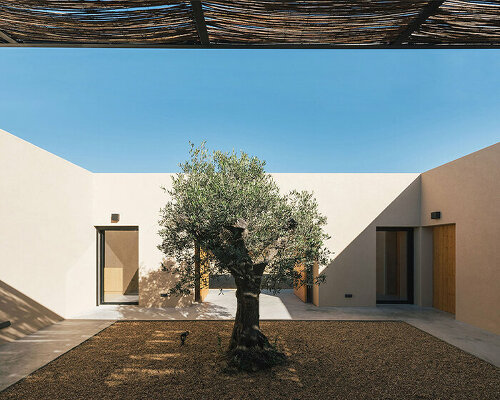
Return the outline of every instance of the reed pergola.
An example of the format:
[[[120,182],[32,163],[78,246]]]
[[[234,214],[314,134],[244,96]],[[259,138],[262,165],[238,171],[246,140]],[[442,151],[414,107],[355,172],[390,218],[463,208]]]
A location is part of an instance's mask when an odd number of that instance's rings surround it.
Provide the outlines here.
[[[278,1],[226,0],[222,1],[114,0],[0,0],[0,46],[102,47],[267,48],[356,48],[485,47],[500,47],[500,0],[326,0]]]

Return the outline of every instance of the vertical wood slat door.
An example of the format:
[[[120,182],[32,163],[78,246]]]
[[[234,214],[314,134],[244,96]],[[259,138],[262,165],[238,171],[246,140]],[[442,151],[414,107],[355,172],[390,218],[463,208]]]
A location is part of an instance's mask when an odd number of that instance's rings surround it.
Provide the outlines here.
[[[195,281],[195,302],[203,302],[209,292],[210,265],[210,258],[208,253],[201,249],[199,245],[195,243],[195,273],[197,277]]]
[[[455,239],[455,224],[451,225],[433,226],[433,307],[447,312],[455,314],[456,288],[455,278],[456,274]]]
[[[301,301],[306,302],[307,302],[307,285],[304,284],[299,287],[294,287],[294,293]],[[300,275],[302,280],[305,280],[306,276],[306,270],[304,265],[298,265],[294,268]]]

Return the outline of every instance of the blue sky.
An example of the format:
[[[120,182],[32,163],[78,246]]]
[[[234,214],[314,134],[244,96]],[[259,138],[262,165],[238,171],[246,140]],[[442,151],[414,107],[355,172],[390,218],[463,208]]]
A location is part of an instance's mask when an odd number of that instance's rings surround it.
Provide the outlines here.
[[[243,150],[266,160],[269,172],[421,172],[500,141],[500,50],[242,50],[0,49],[0,128],[20,137],[94,172],[172,172],[187,155],[189,140],[198,143],[205,139],[211,148]]]

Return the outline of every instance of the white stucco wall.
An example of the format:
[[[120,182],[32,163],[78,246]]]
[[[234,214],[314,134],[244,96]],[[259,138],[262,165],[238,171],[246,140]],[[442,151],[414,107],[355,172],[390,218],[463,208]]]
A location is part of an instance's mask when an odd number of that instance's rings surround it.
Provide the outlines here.
[[[283,192],[294,189],[313,191],[321,212],[328,217],[327,231],[331,237],[327,244],[333,254],[333,262],[321,271],[328,278],[316,293],[320,306],[374,306],[376,301],[376,226],[415,227],[415,303],[426,306],[432,305],[432,225],[438,223],[457,223],[457,318],[497,332],[498,328],[498,312],[494,311],[497,297],[498,250],[495,241],[498,237],[499,152],[500,146],[496,145],[422,174],[272,174]],[[33,306],[31,310],[38,315],[46,308],[63,317],[75,316],[93,308],[96,303],[96,226],[139,226],[139,277],[140,305],[148,307],[175,306],[179,300],[161,298],[160,294],[168,288],[173,278],[159,269],[164,256],[156,247],[159,243],[158,228],[159,211],[168,198],[160,186],[170,187],[171,173],[130,174],[102,173],[94,174],[5,132],[0,130],[0,280],[5,288],[20,292],[9,295],[10,299],[21,298],[20,294],[44,307]],[[429,219],[429,212],[443,211],[443,218],[437,222]],[[120,213],[120,222],[112,225],[110,218],[112,213]],[[187,297],[179,305],[189,304],[193,297]],[[345,293],[353,294],[353,298],[344,298]],[[46,321],[55,319],[52,313]]]
[[[500,181],[500,142],[494,145],[428,171],[422,174],[422,221],[423,229],[432,232],[432,226],[446,224],[456,224],[456,318],[500,335]],[[435,220],[430,218],[431,211],[441,211],[441,219]]]
[[[1,215],[5,222],[2,231],[2,267],[0,279],[63,317],[74,316],[95,306],[96,298],[96,239],[94,226],[139,226],[139,258],[140,304],[149,307],[173,306],[178,304],[178,299],[166,299],[160,297],[172,281],[172,277],[160,270],[163,255],[156,247],[159,243],[158,228],[159,211],[169,197],[160,187],[170,187],[171,173],[132,174],[102,173],[93,174],[3,131],[1,137],[1,192],[9,195],[2,196]],[[295,189],[313,191],[319,203],[321,212],[328,216],[327,230],[332,238],[327,244],[334,254],[334,262],[323,271],[327,276],[327,282],[319,291],[319,305],[375,305],[375,225],[418,226],[419,207],[415,207],[420,189],[415,182],[419,174],[272,174],[283,191]],[[383,212],[402,192],[406,192],[391,212]],[[119,224],[111,224],[111,213],[121,214]],[[353,293],[353,299],[344,299],[344,293]],[[192,298],[182,300],[181,305],[188,304]]]
[[[4,131],[0,131],[0,279],[29,298],[63,317],[88,308],[95,304],[95,231],[91,225],[93,188],[91,173]]]
[[[375,226],[418,226],[420,219],[420,189],[419,174],[272,174],[283,192],[294,189],[313,191],[318,201],[321,212],[328,217],[327,233],[332,237],[327,244],[336,259],[324,272],[327,276],[327,283],[319,289],[320,305],[345,305],[368,306],[375,305]],[[159,243],[158,228],[159,211],[169,197],[159,188],[163,185],[170,188],[171,174],[140,173],[136,174],[99,173],[94,175],[94,195],[93,225],[127,226],[139,226],[139,254],[140,304],[146,306],[171,306],[177,302],[162,299],[159,295],[169,283],[168,275],[158,272],[163,255],[156,247]],[[111,213],[120,213],[120,223],[110,224]],[[344,293],[352,293],[354,298],[344,299]],[[151,285],[156,285],[157,290],[151,290]]]
[[[170,299],[160,297],[169,287],[173,279],[171,275],[161,271],[161,265],[164,255],[156,248],[160,242],[158,232],[160,228],[158,224],[160,208],[164,206],[168,199],[167,195],[160,186],[170,187],[172,174],[164,173],[98,173],[94,175],[94,194],[95,198],[93,212],[92,225],[99,226],[138,226],[139,230],[139,305],[147,307],[168,307],[188,304],[195,299],[191,297]],[[110,221],[112,213],[120,214],[120,220],[117,224]]]
[[[273,174],[281,189],[287,191],[292,189],[313,191],[318,202],[320,210],[328,219],[327,231],[331,238],[327,245],[333,253],[333,262],[321,272],[326,275],[326,282],[319,287],[319,306],[374,306],[376,302],[376,226],[402,226],[411,227],[419,225],[420,211],[420,187],[419,174],[407,173],[332,173],[330,174]],[[353,298],[344,298],[346,293],[352,294]]]

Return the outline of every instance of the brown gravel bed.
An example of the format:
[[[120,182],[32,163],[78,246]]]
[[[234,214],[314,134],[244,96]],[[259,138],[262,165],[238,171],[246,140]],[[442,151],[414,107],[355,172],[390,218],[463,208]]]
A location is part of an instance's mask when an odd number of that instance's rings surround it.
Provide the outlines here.
[[[278,347],[289,355],[290,361],[288,365],[253,374],[226,375],[220,373],[219,361],[230,336],[232,321],[143,321],[116,323],[4,391],[0,393],[0,399],[201,399],[469,399],[500,399],[500,369],[454,347],[403,322],[301,321],[263,321],[260,327]],[[179,334],[186,330],[191,331],[185,346],[180,347]]]

